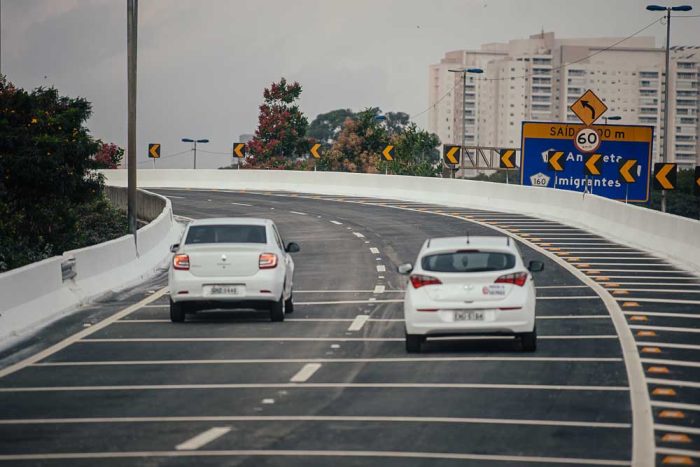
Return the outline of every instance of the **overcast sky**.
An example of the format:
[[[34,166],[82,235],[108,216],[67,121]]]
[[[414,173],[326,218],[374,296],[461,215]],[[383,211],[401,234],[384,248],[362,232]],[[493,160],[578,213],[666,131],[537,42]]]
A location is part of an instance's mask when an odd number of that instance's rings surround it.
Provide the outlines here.
[[[148,142],[161,143],[163,157],[188,149],[181,137],[209,138],[211,142],[200,149],[228,155],[198,153],[198,167],[218,167],[230,162],[231,145],[242,133],[254,133],[263,88],[281,77],[299,81],[303,87],[301,107],[311,121],[317,114],[340,108],[360,109],[377,105],[385,111],[403,111],[415,116],[428,106],[427,65],[438,62],[446,51],[478,47],[483,43],[527,37],[544,29],[562,37],[626,37],[660,16],[645,10],[646,2],[632,0],[341,0],[143,0],[139,1],[138,84],[138,157],[145,169]],[[85,97],[93,103],[94,114],[88,124],[93,136],[126,147],[126,0],[2,0],[2,72],[19,87],[56,86],[64,95]],[[671,45],[700,45],[700,18],[674,19]],[[191,167],[193,157],[190,153],[157,161],[160,167]],[[642,34],[655,37],[662,46],[666,27],[658,23]],[[700,14],[699,1],[684,1],[694,7],[693,14]],[[420,126],[427,126],[426,114],[415,119]]]

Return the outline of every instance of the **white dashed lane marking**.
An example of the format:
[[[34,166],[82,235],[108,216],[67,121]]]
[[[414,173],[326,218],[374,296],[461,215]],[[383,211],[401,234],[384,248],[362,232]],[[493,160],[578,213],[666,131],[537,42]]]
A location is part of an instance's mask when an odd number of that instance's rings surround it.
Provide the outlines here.
[[[365,237],[362,233],[358,232],[353,232],[353,236],[354,235],[359,238],[365,238]]]
[[[231,431],[231,427],[214,427],[180,444],[175,447],[176,450],[195,450],[209,443]]]
[[[248,207],[252,206],[251,204],[235,202],[231,202],[230,204],[235,205],[244,206]]]
[[[330,222],[336,225],[343,225],[342,222],[337,221],[333,220],[330,221]]]
[[[317,371],[323,366],[319,363],[308,363],[291,378],[290,382],[296,383],[305,382]]]
[[[371,247],[370,249],[371,253],[374,253],[372,254],[378,255],[379,253],[379,249],[375,247]]]
[[[385,292],[385,288],[387,288],[383,285],[376,285],[373,291],[374,294],[381,294]]]
[[[369,316],[367,315],[358,315],[352,322],[348,329],[348,331],[357,331],[361,330],[365,323],[369,320]]]
[[[385,265],[377,265],[376,268],[378,272],[385,272],[386,270],[386,269]]]

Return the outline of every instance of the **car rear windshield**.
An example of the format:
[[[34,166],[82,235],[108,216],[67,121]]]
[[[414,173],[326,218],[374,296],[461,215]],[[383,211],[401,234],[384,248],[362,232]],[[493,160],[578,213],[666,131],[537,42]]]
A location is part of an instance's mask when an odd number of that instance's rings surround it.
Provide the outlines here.
[[[201,226],[191,226],[188,232],[185,243],[190,244],[223,243],[267,243],[265,226],[257,225],[203,225]]]
[[[497,271],[509,269],[515,267],[515,257],[513,254],[498,252],[476,251],[457,251],[430,255],[423,257],[421,264],[423,270],[435,272],[451,272],[455,273],[476,272]]]

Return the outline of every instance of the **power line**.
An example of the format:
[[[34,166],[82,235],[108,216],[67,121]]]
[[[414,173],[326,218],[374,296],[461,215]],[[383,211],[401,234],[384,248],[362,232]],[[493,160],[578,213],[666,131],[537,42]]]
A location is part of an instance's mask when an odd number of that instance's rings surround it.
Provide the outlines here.
[[[623,42],[641,33],[662,20],[666,17],[660,17],[637,31],[628,36],[627,36],[616,42],[589,55],[574,61],[565,63],[556,67],[552,68],[552,71],[560,70],[572,65],[582,62],[608,50],[612,49]],[[528,78],[532,76],[532,73],[527,73],[523,75],[494,78],[471,78],[475,81],[502,81]],[[434,108],[458,86],[458,84],[456,84],[451,88],[432,105],[409,118],[413,119],[422,115]]]
[[[188,149],[183,151],[159,157],[159,158],[156,159],[166,159],[182,155],[183,154],[190,152],[192,152],[192,149]],[[138,165],[151,163],[150,159],[145,161],[142,161],[138,162]]]

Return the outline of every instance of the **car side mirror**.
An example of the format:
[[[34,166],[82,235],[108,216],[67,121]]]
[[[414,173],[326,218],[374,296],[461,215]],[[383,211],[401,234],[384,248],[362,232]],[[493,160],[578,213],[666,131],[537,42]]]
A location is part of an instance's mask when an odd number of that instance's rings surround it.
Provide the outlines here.
[[[291,242],[286,246],[285,251],[289,253],[295,253],[300,251],[300,248],[298,244],[293,242]]]
[[[170,246],[170,252],[174,253],[178,251],[180,247],[180,245],[181,244],[177,243]]]
[[[544,263],[540,261],[530,261],[528,266],[528,270],[531,272],[535,273],[536,272],[540,272],[544,270]]]
[[[397,267],[397,271],[398,273],[403,275],[407,275],[411,273],[413,269],[413,265],[410,263],[404,263],[406,264],[402,264]]]

